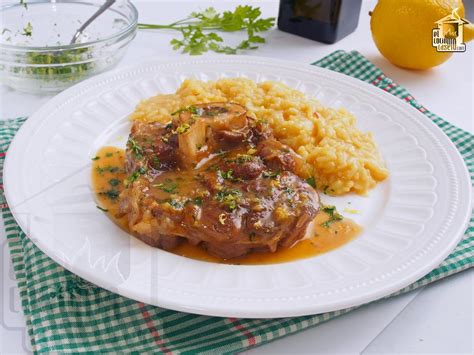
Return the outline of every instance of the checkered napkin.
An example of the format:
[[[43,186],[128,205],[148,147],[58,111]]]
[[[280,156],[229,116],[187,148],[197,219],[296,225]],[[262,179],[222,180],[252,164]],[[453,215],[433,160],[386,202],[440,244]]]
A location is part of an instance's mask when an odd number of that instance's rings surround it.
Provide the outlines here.
[[[35,352],[106,352],[199,353],[203,352],[222,353],[234,353],[311,327],[346,313],[352,309],[302,317],[273,319],[244,319],[209,317],[178,312],[152,306],[123,297],[95,286],[62,268],[39,250],[25,235],[16,223],[1,194],[3,219],[14,269],[21,297],[21,301],[32,346]],[[423,113],[437,124],[453,141],[464,158],[474,182],[474,136],[450,124],[421,106],[407,91],[388,78],[375,66],[357,52],[338,51],[312,64],[349,75],[372,84],[398,97]],[[396,294],[406,292],[474,266],[474,214],[463,239],[447,259],[437,268],[421,279]],[[3,166],[4,156],[10,142],[25,119],[21,118],[0,122],[0,170]]]

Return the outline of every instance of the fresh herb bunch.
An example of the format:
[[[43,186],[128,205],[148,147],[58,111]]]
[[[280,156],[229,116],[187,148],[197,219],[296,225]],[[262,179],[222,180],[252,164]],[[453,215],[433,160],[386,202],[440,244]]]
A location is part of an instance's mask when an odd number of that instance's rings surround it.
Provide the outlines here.
[[[206,52],[211,51],[228,54],[236,54],[238,51],[258,48],[258,44],[265,42],[265,39],[256,33],[268,31],[274,24],[276,18],[268,18],[264,19],[260,18],[261,12],[260,8],[247,5],[238,5],[233,12],[231,11],[225,11],[219,14],[212,6],[201,12],[193,12],[188,17],[168,25],[144,24],[138,24],[140,29],[167,29],[180,31],[182,35],[182,39],[174,39],[170,42],[175,50],[181,49],[183,53],[188,53],[191,55],[199,55]],[[243,31],[244,29],[247,34],[247,39],[243,40],[236,46],[225,45],[222,37],[214,31],[230,32]]]

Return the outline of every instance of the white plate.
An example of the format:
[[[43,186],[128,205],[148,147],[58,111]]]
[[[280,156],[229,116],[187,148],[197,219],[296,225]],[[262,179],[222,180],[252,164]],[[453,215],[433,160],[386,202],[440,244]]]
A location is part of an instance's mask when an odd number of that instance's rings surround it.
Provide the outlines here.
[[[105,74],[86,81],[56,96],[28,119],[13,141],[7,155],[4,178],[7,200],[18,223],[39,248],[64,267],[97,285],[133,299],[175,310],[218,316],[251,317],[278,317],[314,314],[359,305],[387,295],[415,281],[436,267],[458,243],[466,226],[470,209],[470,182],[464,162],[452,143],[430,120],[403,101],[356,79],[312,66],[263,58],[234,56],[200,59],[167,60],[144,64]],[[121,231],[96,206],[90,186],[90,159],[98,148],[106,143],[123,146],[129,129],[127,117],[139,100],[161,92],[174,92],[183,79],[192,77],[207,80],[244,75],[257,81],[268,80],[280,81],[319,99],[326,105],[346,107],[356,115],[361,129],[372,131],[391,172],[389,179],[378,185],[366,198],[353,195],[337,198],[322,197],[328,203],[334,203],[342,210],[349,205],[363,212],[353,218],[364,226],[364,231],[356,240],[336,250],[319,256],[290,263],[253,266],[222,265],[192,260],[150,247]]]

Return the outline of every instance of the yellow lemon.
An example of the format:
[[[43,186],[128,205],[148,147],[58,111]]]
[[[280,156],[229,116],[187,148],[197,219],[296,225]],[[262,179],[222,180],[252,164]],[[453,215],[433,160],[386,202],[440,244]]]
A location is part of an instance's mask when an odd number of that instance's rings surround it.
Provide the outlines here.
[[[464,17],[464,7],[461,0],[379,0],[371,15],[371,30],[374,41],[378,49],[389,61],[398,66],[411,69],[426,69],[439,65],[448,60],[452,53],[448,52],[438,52],[432,45],[432,29],[437,27],[435,22],[448,15],[452,14],[454,10],[460,17]],[[464,43],[474,38],[474,24],[464,24]]]

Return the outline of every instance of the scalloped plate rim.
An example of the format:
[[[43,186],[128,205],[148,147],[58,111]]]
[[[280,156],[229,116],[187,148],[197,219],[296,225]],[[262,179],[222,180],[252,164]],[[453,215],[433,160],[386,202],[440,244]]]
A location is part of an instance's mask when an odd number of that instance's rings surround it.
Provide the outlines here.
[[[316,67],[295,62],[284,61],[261,57],[247,57],[235,56],[231,58],[223,58],[211,57],[199,59],[186,59],[176,60],[176,58],[145,62],[137,65],[129,66],[89,79],[65,91],[46,103],[25,122],[11,144],[6,158],[4,171],[5,195],[10,205],[14,207],[16,198],[12,196],[11,187],[11,182],[14,178],[14,156],[21,147],[18,146],[25,135],[38,124],[41,124],[41,117],[43,113],[48,111],[55,101],[59,103],[61,99],[77,95],[84,89],[93,90],[96,83],[99,88],[110,79],[118,78],[121,74],[129,71],[172,62],[176,64],[185,63],[217,62],[230,64],[242,61],[249,63],[254,61],[266,62],[272,64],[306,69],[315,73],[320,73],[327,77],[335,77],[339,82],[347,83],[360,87],[390,101],[401,109],[411,111],[428,129],[437,134],[445,147],[456,152],[453,163],[461,183],[468,187],[468,194],[461,197],[466,208],[463,217],[464,223],[460,224],[451,238],[448,246],[437,254],[428,264],[387,287],[374,291],[368,296],[347,300],[340,300],[332,304],[307,306],[299,307],[295,304],[295,309],[250,311],[237,307],[234,311],[210,306],[205,309],[177,303],[172,300],[147,300],[154,304],[172,309],[201,314],[220,316],[253,317],[276,317],[305,315],[336,310],[359,305],[390,294],[415,281],[429,272],[443,260],[457,244],[463,234],[470,215],[471,198],[470,180],[467,168],[454,145],[435,124],[414,108],[395,97],[366,83],[339,73]],[[104,284],[103,280],[79,268],[72,268],[72,272],[107,289],[111,289],[113,285]],[[49,246],[41,243],[41,239],[33,238],[36,245],[44,252],[67,269],[69,265],[54,257],[55,253]],[[144,301],[148,299],[135,290],[125,290],[120,289],[119,294],[135,299]],[[12,213],[19,222],[20,226],[26,230],[23,220],[12,207]]]

